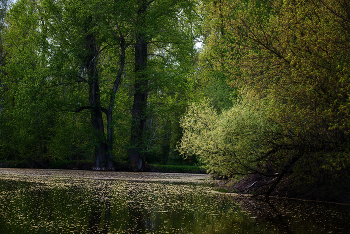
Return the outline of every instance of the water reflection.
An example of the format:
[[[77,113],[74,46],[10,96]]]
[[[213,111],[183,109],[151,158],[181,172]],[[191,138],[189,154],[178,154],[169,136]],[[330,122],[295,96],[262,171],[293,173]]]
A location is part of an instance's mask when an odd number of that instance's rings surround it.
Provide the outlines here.
[[[271,203],[251,199],[225,196],[211,192],[209,187],[202,184],[144,181],[86,179],[79,177],[71,177],[61,178],[52,176],[38,177],[20,175],[16,176],[0,175],[0,227],[1,233],[166,233],[331,233],[348,233],[350,221],[349,215],[350,207],[345,205],[328,204],[287,200],[283,199],[271,200]]]

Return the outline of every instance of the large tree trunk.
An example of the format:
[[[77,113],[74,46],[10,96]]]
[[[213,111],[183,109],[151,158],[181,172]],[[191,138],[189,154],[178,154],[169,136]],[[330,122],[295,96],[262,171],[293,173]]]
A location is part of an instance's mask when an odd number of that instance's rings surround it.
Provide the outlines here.
[[[144,156],[142,152],[143,148],[143,138],[144,128],[146,120],[146,113],[148,90],[148,80],[146,72],[147,64],[147,41],[145,33],[146,29],[144,22],[145,22],[144,18],[147,7],[147,2],[144,0],[140,0],[140,6],[137,17],[136,21],[138,33],[137,31],[136,36],[136,42],[134,47],[135,51],[135,70],[134,99],[132,111],[131,145],[129,157],[129,162],[138,170],[143,170],[145,164],[145,160]]]
[[[113,113],[108,111],[107,114],[107,169],[110,170],[114,170],[113,159],[113,137],[114,133],[113,124]]]
[[[88,34],[86,37],[86,47],[85,68],[87,72],[88,76],[89,94],[89,103],[91,107],[90,111],[91,115],[91,123],[93,127],[96,140],[95,145],[95,169],[100,170],[107,167],[107,145],[105,141],[105,137],[103,120],[101,103],[100,99],[99,78],[97,69],[97,65],[99,49],[96,43],[96,37],[92,34]]]
[[[114,134],[113,121],[113,111],[115,104],[115,98],[119,85],[121,82],[121,76],[122,76],[125,64],[125,60],[126,56],[125,54],[126,46],[125,40],[119,27],[117,23],[117,28],[119,33],[120,47],[120,65],[116,78],[114,82],[113,89],[110,97],[110,101],[108,110],[106,111],[107,119],[107,169],[110,170],[114,170],[113,161],[113,138]]]

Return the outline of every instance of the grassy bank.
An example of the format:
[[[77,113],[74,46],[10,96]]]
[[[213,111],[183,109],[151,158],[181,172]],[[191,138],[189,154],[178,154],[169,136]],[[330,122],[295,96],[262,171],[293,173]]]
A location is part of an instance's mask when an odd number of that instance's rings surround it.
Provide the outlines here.
[[[152,171],[165,172],[169,172],[188,173],[195,173],[204,174],[207,172],[199,166],[183,165],[167,165],[155,164],[151,164]]]
[[[51,162],[44,162],[30,161],[24,160],[22,161],[0,161],[0,167],[5,168],[30,168],[53,169],[62,169],[91,170],[94,165],[93,161],[82,160],[78,161],[74,160],[63,160]],[[145,171],[154,172],[179,173],[197,173],[204,174],[207,172],[199,166],[187,165],[171,165],[151,164],[147,164],[145,170]],[[125,162],[114,162],[116,171],[133,171],[129,164]]]

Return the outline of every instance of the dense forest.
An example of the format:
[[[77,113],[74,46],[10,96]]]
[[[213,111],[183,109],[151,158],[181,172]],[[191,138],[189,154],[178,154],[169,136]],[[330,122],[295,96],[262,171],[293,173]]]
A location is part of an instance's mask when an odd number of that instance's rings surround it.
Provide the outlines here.
[[[1,94],[0,113],[0,160],[26,160],[32,162],[50,162],[64,160],[93,160],[95,169],[105,168],[113,171],[117,163],[127,161],[136,170],[143,170],[147,163],[176,164],[199,164],[212,173],[225,178],[235,178],[247,175],[258,175],[269,178],[265,192],[268,196],[287,174],[295,186],[311,184],[315,186],[334,185],[345,189],[349,187],[350,115],[350,3],[346,0],[110,0],[89,1],[85,0],[18,0],[11,3],[7,0],[1,0],[0,77]]]
[[[140,170],[148,162],[175,163],[182,159],[174,149],[181,136],[180,117],[185,111],[190,97],[192,83],[190,75],[198,53],[194,47],[195,40],[200,36],[199,23],[200,18],[196,11],[197,4],[192,1],[70,1],[26,1],[17,1],[10,6],[3,18],[1,35],[2,45],[2,64],[1,158],[8,160],[26,159],[40,161],[47,161],[67,159],[74,160],[94,159],[96,169],[101,168],[113,169],[113,161],[128,161]]]

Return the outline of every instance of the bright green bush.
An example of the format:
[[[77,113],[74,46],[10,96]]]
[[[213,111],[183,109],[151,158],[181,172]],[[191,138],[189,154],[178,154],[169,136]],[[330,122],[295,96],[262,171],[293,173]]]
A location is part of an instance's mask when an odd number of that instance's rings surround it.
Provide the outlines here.
[[[205,165],[206,169],[210,172],[229,177],[256,171],[259,164],[265,161],[264,156],[272,149],[271,142],[278,136],[281,129],[270,117],[268,113],[270,102],[266,99],[260,99],[252,95],[247,95],[229,109],[218,115],[208,101],[204,101],[200,103],[192,104],[187,113],[181,120],[181,125],[184,130],[183,137],[178,149],[185,158],[193,155],[197,156],[200,162]]]

